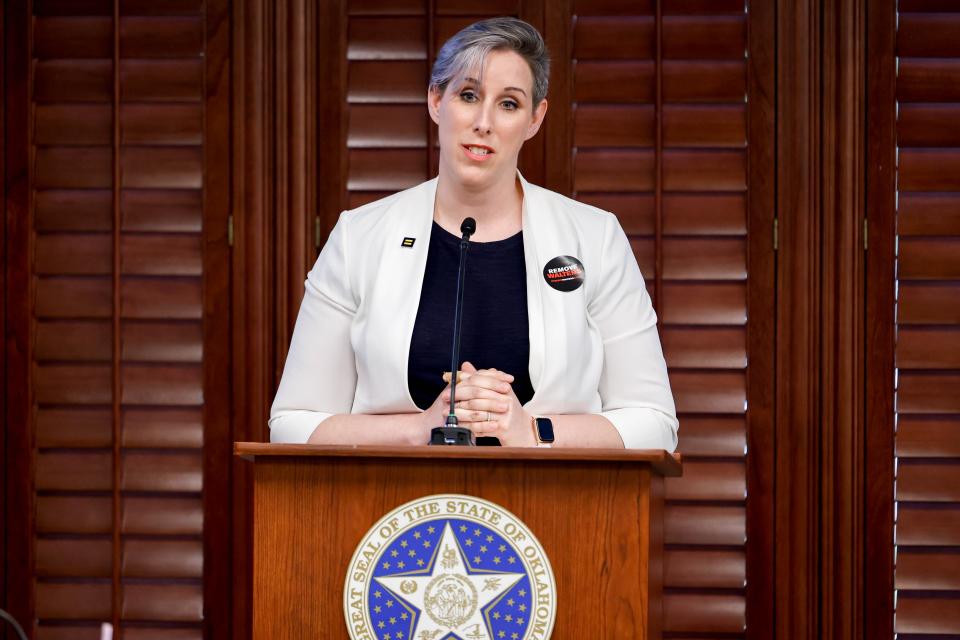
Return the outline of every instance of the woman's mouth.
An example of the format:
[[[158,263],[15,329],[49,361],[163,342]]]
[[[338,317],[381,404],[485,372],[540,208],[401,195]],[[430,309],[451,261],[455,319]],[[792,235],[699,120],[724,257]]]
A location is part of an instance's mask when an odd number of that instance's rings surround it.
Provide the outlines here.
[[[482,145],[462,145],[465,151],[470,158],[476,161],[484,161],[486,160],[495,153],[492,148]]]

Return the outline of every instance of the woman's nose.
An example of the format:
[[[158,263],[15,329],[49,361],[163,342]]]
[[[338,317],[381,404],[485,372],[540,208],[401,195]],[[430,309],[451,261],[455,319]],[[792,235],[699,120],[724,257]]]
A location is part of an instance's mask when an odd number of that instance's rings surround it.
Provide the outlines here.
[[[490,110],[490,108],[484,105],[479,109],[477,111],[473,129],[475,133],[489,134],[491,131],[492,116]]]

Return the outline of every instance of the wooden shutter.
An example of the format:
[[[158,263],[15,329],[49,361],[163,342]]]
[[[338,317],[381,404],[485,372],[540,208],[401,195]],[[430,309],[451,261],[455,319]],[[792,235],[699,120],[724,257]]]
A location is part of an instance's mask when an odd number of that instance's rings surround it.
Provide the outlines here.
[[[895,630],[900,638],[960,638],[960,362],[960,4],[919,0],[900,0],[897,39],[898,70],[897,83],[898,118],[896,127],[898,144],[896,390],[896,562],[895,575],[896,597]]]
[[[210,368],[225,365],[226,205],[222,183],[207,184],[223,175],[223,97],[209,99],[205,89],[223,77],[207,71],[223,67],[225,49],[211,49],[207,43],[225,14],[221,3],[120,1],[78,2],[39,0],[33,3],[32,230],[34,234],[33,423],[35,438],[35,555],[36,637],[44,640],[99,638],[100,622],[112,622],[116,639],[185,640],[204,636],[204,576],[217,579],[221,594],[229,580],[221,570],[228,548],[204,557],[204,534],[214,533],[224,507],[203,500],[225,500],[228,475],[205,482],[205,453],[229,456],[226,371]],[[208,402],[217,402],[218,411],[204,413]],[[212,598],[223,609],[228,599]]]
[[[573,157],[572,186],[575,198],[616,213],[630,238],[660,319],[660,332],[681,423],[679,449],[685,456],[684,476],[667,484],[664,627],[667,637],[686,637],[690,634],[742,634],[746,628],[746,532],[747,216],[747,18],[742,1],[637,3],[585,0],[573,3]]]

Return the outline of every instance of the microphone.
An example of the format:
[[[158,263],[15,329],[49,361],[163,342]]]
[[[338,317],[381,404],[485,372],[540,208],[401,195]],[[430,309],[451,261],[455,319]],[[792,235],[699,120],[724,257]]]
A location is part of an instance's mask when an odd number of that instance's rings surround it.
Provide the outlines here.
[[[451,382],[450,409],[444,426],[431,429],[430,445],[447,445],[472,446],[476,445],[473,432],[468,428],[458,426],[458,421],[455,415],[455,395],[459,366],[459,355],[461,334],[466,256],[469,246],[469,238],[476,232],[476,222],[472,217],[468,217],[463,220],[460,229],[462,234],[460,245],[457,286],[456,290],[454,324],[451,369]]]

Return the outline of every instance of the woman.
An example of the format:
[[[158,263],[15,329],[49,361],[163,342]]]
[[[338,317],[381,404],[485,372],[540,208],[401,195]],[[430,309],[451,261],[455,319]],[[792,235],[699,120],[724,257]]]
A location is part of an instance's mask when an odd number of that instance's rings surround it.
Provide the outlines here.
[[[340,444],[425,444],[432,428],[443,424],[450,396],[441,374],[449,365],[460,224],[468,215],[478,222],[468,255],[461,351],[464,361],[456,391],[458,421],[479,436],[496,436],[504,446],[544,446],[544,419],[551,420],[557,447],[675,448],[678,425],[651,304],[629,244],[615,216],[527,183],[516,170],[520,148],[538,132],[547,110],[548,55],[540,34],[525,22],[508,17],[477,22],[455,35],[439,52],[427,93],[429,113],[438,126],[440,157],[438,178],[341,215],[306,282],[306,291],[270,420],[271,441]]]

